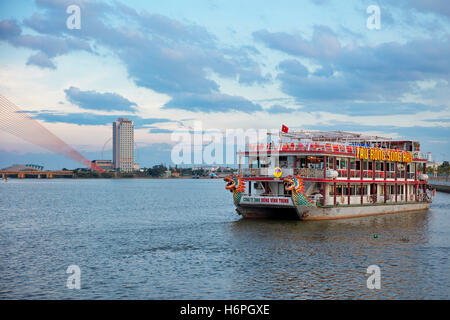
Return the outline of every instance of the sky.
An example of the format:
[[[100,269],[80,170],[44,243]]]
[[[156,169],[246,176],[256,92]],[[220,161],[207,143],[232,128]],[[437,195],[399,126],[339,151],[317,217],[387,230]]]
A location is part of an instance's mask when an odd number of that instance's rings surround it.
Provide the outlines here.
[[[323,0],[295,1],[208,1],[204,0],[126,1],[37,0],[33,1],[1,1],[0,6],[0,93],[36,119],[57,136],[90,159],[111,159],[111,122],[120,117],[127,117],[134,121],[138,163],[143,167],[170,162],[171,134],[176,129],[192,129],[196,120],[202,121],[203,129],[274,129],[285,125],[290,128],[320,130],[342,130],[417,140],[421,142],[421,151],[432,152],[434,161],[449,160],[450,89],[450,5],[447,0],[347,1]],[[78,167],[74,163],[0,130],[0,168],[16,163],[36,163],[52,169]],[[68,29],[66,21],[72,14],[65,11],[71,4],[80,7],[80,29]],[[380,7],[380,29],[367,28],[367,21],[371,14],[366,11],[371,4]]]

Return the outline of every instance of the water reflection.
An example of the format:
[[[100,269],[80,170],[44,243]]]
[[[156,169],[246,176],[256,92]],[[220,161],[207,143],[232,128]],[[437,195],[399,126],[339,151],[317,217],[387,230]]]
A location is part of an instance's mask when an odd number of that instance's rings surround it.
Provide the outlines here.
[[[420,290],[427,286],[419,281],[424,271],[421,262],[426,259],[424,251],[416,248],[427,246],[430,211],[415,212],[343,220],[321,221],[286,221],[242,219],[233,223],[230,230],[240,242],[245,243],[245,252],[247,263],[253,266],[234,279],[236,287],[247,284],[265,287],[269,283],[270,290],[254,290],[264,292],[260,298],[270,297],[303,299],[320,298],[346,299],[353,298],[409,298],[411,289],[415,291],[413,295],[416,298],[424,297]],[[366,268],[372,264],[378,264],[382,271],[382,291],[373,291],[366,288]]]

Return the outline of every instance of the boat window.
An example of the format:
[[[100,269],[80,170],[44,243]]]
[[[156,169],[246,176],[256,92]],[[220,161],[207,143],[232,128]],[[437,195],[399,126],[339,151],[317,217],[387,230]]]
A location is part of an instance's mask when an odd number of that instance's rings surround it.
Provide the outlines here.
[[[347,169],[347,159],[341,158],[337,158],[336,161],[336,168],[339,169]]]
[[[356,159],[351,159],[350,162],[350,167],[352,170],[356,170],[357,166],[356,162],[357,163]]]
[[[302,158],[297,158],[297,167],[302,168],[306,168],[306,158],[304,157],[300,157]]]
[[[380,171],[382,171],[382,163],[378,161],[375,163],[375,170]]]
[[[260,159],[260,168],[267,168],[268,166],[267,161],[268,163],[268,161],[267,157],[263,157],[261,158]]]
[[[307,167],[310,168],[317,168],[315,169],[323,168],[323,157],[308,156],[307,159]]]
[[[258,190],[264,189],[263,188],[263,187],[262,183],[258,182],[255,182],[254,184],[254,188]]]
[[[283,168],[287,168],[288,166],[288,161],[286,156],[283,156],[279,157],[279,167]]]

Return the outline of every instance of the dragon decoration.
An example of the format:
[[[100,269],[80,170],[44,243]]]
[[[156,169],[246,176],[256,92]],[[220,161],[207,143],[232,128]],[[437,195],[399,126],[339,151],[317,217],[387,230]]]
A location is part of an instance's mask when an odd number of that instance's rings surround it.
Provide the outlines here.
[[[225,176],[224,181],[228,184],[224,187],[228,190],[233,193],[233,197],[235,205],[239,205],[241,198],[245,191],[245,184],[243,180],[241,179],[241,175],[230,175],[226,177]]]
[[[292,199],[295,205],[309,206],[313,206],[316,204],[305,194],[304,189],[304,187],[303,182],[299,175],[295,176],[290,175],[284,178],[285,188],[286,191],[291,191],[292,193]]]

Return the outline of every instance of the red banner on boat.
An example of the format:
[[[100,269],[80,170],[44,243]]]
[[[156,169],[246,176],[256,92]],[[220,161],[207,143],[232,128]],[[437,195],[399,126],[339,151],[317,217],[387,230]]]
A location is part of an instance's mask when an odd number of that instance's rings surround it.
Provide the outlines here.
[[[287,133],[288,133],[288,129],[289,130],[287,126],[283,125],[282,126],[282,132]]]

